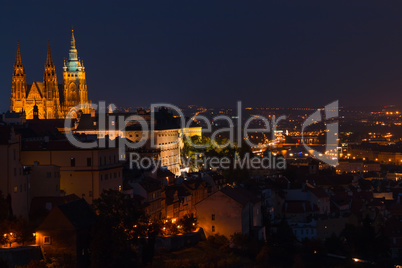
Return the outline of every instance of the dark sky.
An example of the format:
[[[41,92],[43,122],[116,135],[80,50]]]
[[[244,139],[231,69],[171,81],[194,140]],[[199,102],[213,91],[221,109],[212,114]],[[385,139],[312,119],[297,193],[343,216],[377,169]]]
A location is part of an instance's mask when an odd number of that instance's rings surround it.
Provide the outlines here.
[[[120,105],[143,106],[158,102],[167,102],[178,105],[195,104],[210,106],[235,106],[237,100],[242,100],[245,106],[322,106],[337,99],[344,105],[399,104],[402,97],[402,1],[269,1],[165,1],[109,1],[105,2],[67,1],[3,1],[0,12],[1,37],[0,86],[1,91],[0,110],[4,111],[9,108],[12,69],[15,59],[16,41],[20,41],[23,60],[29,82],[42,80],[48,40],[50,40],[60,83],[63,61],[68,55],[71,27],[74,26],[79,56],[83,59],[86,68],[89,97],[94,101],[105,100]]]

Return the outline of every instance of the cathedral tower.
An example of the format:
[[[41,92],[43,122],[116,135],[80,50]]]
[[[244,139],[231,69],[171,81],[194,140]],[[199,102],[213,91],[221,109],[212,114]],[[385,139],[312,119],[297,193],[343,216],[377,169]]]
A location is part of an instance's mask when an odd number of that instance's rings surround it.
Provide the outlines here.
[[[44,95],[46,111],[45,112],[47,119],[56,119],[62,117],[60,104],[59,91],[55,66],[53,62],[51,52],[50,41],[48,45],[47,57],[45,65],[44,75],[43,79],[44,87]]]
[[[78,57],[74,35],[74,31],[72,30],[71,42],[71,46],[69,52],[69,58],[64,64],[63,70],[64,98],[64,116],[69,112],[71,108],[79,104],[83,104],[88,103],[88,99],[85,69],[82,62]]]
[[[72,107],[82,104],[90,103],[88,100],[85,70],[81,60],[78,57],[75,42],[74,32],[72,32],[71,41],[71,45],[69,53],[69,59],[64,63],[63,72],[63,84],[58,84],[56,69],[52,57],[50,42],[48,45],[46,62],[44,67],[43,82],[33,81],[32,84],[27,84],[25,69],[22,63],[20,48],[17,42],[17,53],[12,78],[12,82],[10,112],[25,112],[26,119],[63,119]],[[82,112],[89,113],[90,109],[88,106],[82,108]]]
[[[11,104],[10,110],[13,111],[18,112],[22,112],[24,109],[24,107],[26,99],[26,92],[27,86],[25,68],[24,70],[24,65],[22,63],[21,53],[20,50],[19,43],[17,43],[17,46],[16,61],[14,65],[14,70],[12,78]]]

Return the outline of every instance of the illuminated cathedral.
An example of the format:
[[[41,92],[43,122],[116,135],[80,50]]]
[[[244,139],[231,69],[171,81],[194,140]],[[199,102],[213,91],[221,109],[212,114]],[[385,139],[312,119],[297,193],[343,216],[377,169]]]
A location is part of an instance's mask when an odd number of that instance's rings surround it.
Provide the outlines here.
[[[11,112],[25,113],[26,119],[31,119],[35,118],[44,119],[60,119],[65,117],[72,107],[81,104],[89,103],[87,89],[85,70],[83,63],[78,56],[74,34],[72,30],[71,43],[68,60],[64,62],[63,73],[63,84],[58,84],[55,66],[52,59],[50,44],[48,46],[47,57],[44,70],[43,82],[34,82],[31,84],[27,84],[26,75],[21,56],[19,44],[17,44],[17,48],[16,61],[14,65],[14,70],[12,78],[11,103],[10,108]]]

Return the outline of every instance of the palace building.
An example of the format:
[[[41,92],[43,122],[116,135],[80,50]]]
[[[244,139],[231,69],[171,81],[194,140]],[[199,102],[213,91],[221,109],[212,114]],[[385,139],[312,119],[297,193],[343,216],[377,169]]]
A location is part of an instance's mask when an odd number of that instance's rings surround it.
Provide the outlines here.
[[[63,73],[63,84],[58,84],[55,66],[52,59],[50,44],[48,45],[47,57],[44,70],[43,82],[32,82],[32,84],[27,84],[26,74],[22,60],[19,42],[17,45],[17,52],[12,79],[11,102],[10,111],[20,113],[24,112],[27,119],[60,119],[65,118],[70,109],[76,105],[90,103],[88,99],[87,86],[86,81],[85,68],[77,53],[74,31],[72,31],[71,44],[68,60],[64,62]]]

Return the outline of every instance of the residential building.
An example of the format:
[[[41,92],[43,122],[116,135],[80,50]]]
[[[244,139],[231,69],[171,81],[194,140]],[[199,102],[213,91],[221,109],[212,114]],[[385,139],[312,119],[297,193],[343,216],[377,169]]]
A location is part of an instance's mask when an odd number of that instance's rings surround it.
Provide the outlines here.
[[[60,196],[60,167],[55,165],[38,165],[38,161],[32,166],[30,168],[30,173],[31,177],[30,184],[30,198],[38,197],[42,197],[49,196],[56,197]]]
[[[169,186],[165,188],[166,198],[166,219],[177,219],[181,218],[185,215],[193,212],[192,205],[192,196],[190,192],[184,186],[180,184],[181,185],[175,185]]]
[[[161,219],[166,217],[166,208],[165,199],[166,199],[165,195],[164,186],[162,182],[151,177],[146,177],[138,182],[134,182],[130,184],[132,188],[132,198],[137,196],[142,197],[142,203],[145,209],[146,214],[153,218],[157,219]]]
[[[47,142],[35,141],[28,141],[23,144],[21,156],[21,162],[27,166],[41,165],[47,166],[51,165],[60,167],[60,190],[65,194],[75,194],[80,197],[84,198],[87,202],[91,204],[93,200],[99,198],[101,193],[105,190],[109,189],[120,190],[123,184],[122,179],[122,165],[118,159],[118,148],[107,148],[81,149],[74,146],[66,140],[51,140]]]
[[[203,228],[207,237],[216,234],[224,235],[229,238],[235,233],[248,234],[254,229],[257,229],[258,238],[264,240],[265,238],[265,229],[262,225],[261,202],[256,194],[241,188],[237,188],[225,187],[211,195],[197,204],[196,205],[196,212],[198,225]]]
[[[0,190],[2,193],[3,197],[10,199],[12,212],[14,216],[27,218],[28,216],[30,196],[30,178],[29,173],[25,170],[21,161],[21,151],[20,153],[21,141],[20,136],[15,133],[13,128],[9,126],[0,126]]]
[[[86,267],[89,263],[90,232],[90,228],[94,223],[96,219],[96,215],[84,199],[79,199],[65,204],[58,205],[52,209],[48,215],[36,230],[36,244],[41,247],[46,258],[54,258],[60,263],[68,267]]]

